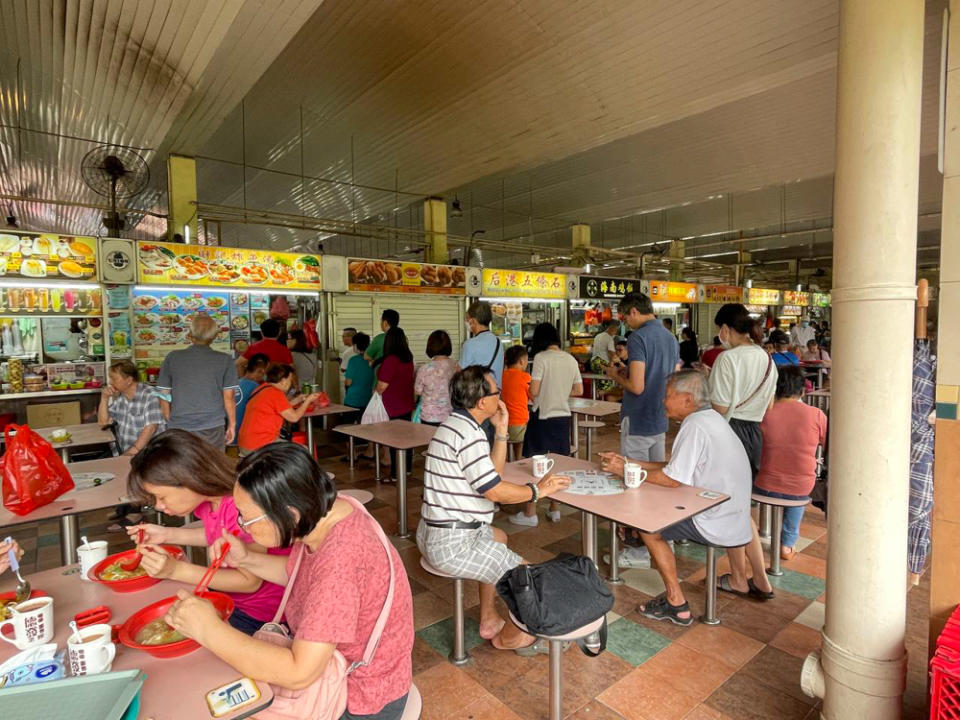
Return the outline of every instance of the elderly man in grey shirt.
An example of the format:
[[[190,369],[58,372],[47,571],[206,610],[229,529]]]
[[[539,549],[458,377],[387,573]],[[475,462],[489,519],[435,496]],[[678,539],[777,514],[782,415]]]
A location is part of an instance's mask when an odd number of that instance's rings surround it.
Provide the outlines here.
[[[171,352],[164,360],[156,387],[161,394],[161,409],[167,420],[167,427],[188,430],[201,437],[215,447],[222,450],[234,439],[236,433],[235,392],[239,385],[233,358],[226,354],[212,350],[210,346],[219,333],[219,327],[210,316],[201,313],[192,316],[190,335],[193,344],[187,349]]]

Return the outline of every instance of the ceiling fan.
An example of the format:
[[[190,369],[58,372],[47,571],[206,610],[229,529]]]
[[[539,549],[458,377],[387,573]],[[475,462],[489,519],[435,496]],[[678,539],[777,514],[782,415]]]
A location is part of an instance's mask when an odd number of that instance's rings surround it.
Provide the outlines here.
[[[110,199],[111,211],[103,217],[103,223],[110,234],[118,235],[126,226],[126,219],[117,212],[117,199],[122,198],[131,198],[137,196],[146,189],[150,176],[148,165],[143,157],[134,150],[126,147],[106,145],[101,145],[88,152],[81,161],[81,176],[88,187],[99,194]]]

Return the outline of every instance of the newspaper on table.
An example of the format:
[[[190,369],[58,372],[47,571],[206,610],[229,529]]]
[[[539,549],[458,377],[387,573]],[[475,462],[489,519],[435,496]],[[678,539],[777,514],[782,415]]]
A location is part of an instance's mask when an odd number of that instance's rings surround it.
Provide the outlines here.
[[[622,493],[624,489],[621,479],[608,472],[598,471],[578,471],[566,471],[561,474],[571,478],[571,486],[565,490],[573,494],[586,495],[610,495]]]

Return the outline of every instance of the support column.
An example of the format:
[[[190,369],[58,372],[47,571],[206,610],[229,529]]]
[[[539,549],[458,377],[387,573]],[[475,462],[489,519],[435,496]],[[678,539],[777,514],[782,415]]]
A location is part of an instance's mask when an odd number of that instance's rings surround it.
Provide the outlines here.
[[[685,256],[685,242],[682,240],[672,240],[669,247],[668,256],[673,259],[682,260]],[[683,267],[681,263],[671,263],[669,271],[669,280],[676,282],[680,282],[686,279]]]
[[[173,241],[175,235],[180,235],[184,242],[193,243],[198,242],[196,161],[192,157],[169,155],[167,164],[168,192],[168,240]]]
[[[836,168],[834,206],[833,366],[830,438],[829,542],[826,614],[821,654],[813,654],[804,665],[803,689],[824,699],[821,717],[830,720],[893,720],[900,717],[906,670],[905,629],[907,561],[907,528],[913,320],[915,296],[917,206],[924,12],[924,0],[841,0],[838,69]],[[861,363],[862,347],[885,347],[883,362]]]
[[[960,599],[960,568],[957,549],[960,545],[960,463],[960,421],[957,416],[960,391],[960,338],[956,318],[960,316],[960,0],[950,0],[949,36],[951,40],[947,60],[947,95],[944,142],[940,273],[939,280],[936,396],[937,408],[934,477],[934,507],[932,521],[932,545],[942,551],[931,554],[930,633],[929,652],[934,652],[934,642]]]
[[[571,227],[571,236],[572,258],[571,263],[574,265],[581,265],[590,262],[591,232],[591,227],[587,224],[576,224]]]
[[[425,239],[429,244],[426,251],[425,258],[426,262],[445,264],[449,262],[447,239],[447,209],[446,202],[439,198],[427,198],[424,202],[424,229],[426,233]]]

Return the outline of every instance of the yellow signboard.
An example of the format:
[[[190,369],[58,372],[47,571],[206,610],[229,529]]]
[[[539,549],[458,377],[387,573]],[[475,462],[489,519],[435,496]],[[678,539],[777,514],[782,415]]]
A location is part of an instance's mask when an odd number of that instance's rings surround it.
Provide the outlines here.
[[[810,294],[805,292],[789,291],[783,291],[783,304],[804,307],[809,306],[810,302]]]
[[[740,303],[743,299],[743,292],[741,288],[736,286],[720,285],[705,285],[705,299],[707,303],[721,304],[732,303]]]
[[[651,281],[649,284],[649,296],[653,302],[666,302],[693,303],[697,302],[697,284],[693,283],[667,282],[665,281]]]
[[[529,272],[510,270],[484,269],[482,279],[482,292],[483,296],[530,298],[565,299],[566,294],[565,276],[561,274]]]
[[[0,274],[7,278],[23,278],[25,287],[33,280],[71,280],[96,281],[97,241],[95,237],[63,236],[52,234],[5,233],[0,233]]]
[[[775,306],[779,304],[781,294],[779,290],[774,289],[754,288],[748,289],[748,302],[752,304],[768,306]]]
[[[369,291],[426,294],[465,295],[466,276],[464,267],[418,263],[369,260],[355,258],[348,258],[348,290],[353,291]]]
[[[138,264],[138,279],[141,284],[169,284],[195,286],[216,286],[255,289],[302,290],[321,291],[321,259],[317,256],[268,251],[170,243],[139,243],[137,248]]]

